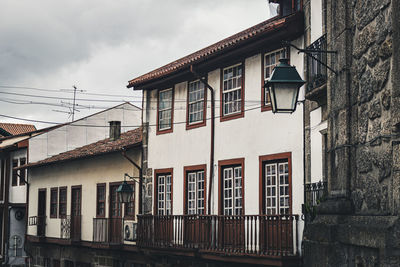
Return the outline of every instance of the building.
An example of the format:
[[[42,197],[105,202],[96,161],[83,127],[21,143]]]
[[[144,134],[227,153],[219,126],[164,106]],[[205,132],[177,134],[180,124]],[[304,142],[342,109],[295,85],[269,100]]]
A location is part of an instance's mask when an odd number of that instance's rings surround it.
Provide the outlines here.
[[[315,210],[314,219],[306,225],[304,241],[304,266],[400,266],[399,227],[399,162],[400,152],[399,139],[400,111],[399,107],[400,85],[400,64],[398,59],[400,52],[400,29],[398,21],[400,13],[400,1],[369,1],[321,1],[325,15],[325,28],[326,36],[322,50],[336,51],[332,53],[316,53],[327,58],[326,63],[332,70],[327,70],[322,84],[314,84],[313,76],[321,65],[308,65],[307,71],[308,87],[305,116],[306,136],[306,177],[310,181],[319,176],[313,160],[317,157],[321,146],[326,151],[322,175],[327,185],[327,194]],[[313,38],[313,32],[307,24],[316,20],[312,4],[317,1],[304,1],[305,21],[305,44],[312,49],[319,46]],[[322,146],[316,144],[314,136],[325,123],[326,127]]]
[[[281,41],[288,41],[299,47],[303,47],[303,14],[299,1],[290,1],[290,5],[281,5],[279,15],[130,81],[128,87],[143,91],[143,133],[144,214],[138,218],[138,247],[148,255],[148,262],[190,266],[199,262],[219,265],[238,264],[299,265],[303,223],[300,217],[304,198],[303,135],[303,107],[299,106],[292,115],[276,115],[272,113],[269,93],[264,89],[264,83],[281,58],[286,58],[302,72],[303,56],[289,46],[283,45]],[[304,98],[304,91],[299,98]]]
[[[14,167],[26,164],[27,160],[27,150],[28,144],[27,139],[39,133],[33,125],[4,123],[0,123],[0,217],[0,251],[1,263],[5,265],[12,266],[24,265],[26,255],[24,251],[26,223],[26,212],[25,208],[26,202],[26,172],[13,170]]]

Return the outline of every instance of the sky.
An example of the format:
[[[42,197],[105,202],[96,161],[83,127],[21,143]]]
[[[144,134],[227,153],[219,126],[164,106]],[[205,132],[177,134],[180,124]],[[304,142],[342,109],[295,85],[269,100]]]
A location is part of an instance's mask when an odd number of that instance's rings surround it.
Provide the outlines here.
[[[0,122],[26,123],[34,124],[38,129],[54,125],[53,124],[24,121],[5,117],[6,116],[39,121],[62,123],[72,120],[71,112],[73,93],[73,86],[77,87],[75,120],[126,101],[141,106],[141,92],[131,90],[126,87],[129,80],[214,43],[271,17],[267,0],[96,0],[71,0],[65,1],[43,0],[1,0],[0,5]]]

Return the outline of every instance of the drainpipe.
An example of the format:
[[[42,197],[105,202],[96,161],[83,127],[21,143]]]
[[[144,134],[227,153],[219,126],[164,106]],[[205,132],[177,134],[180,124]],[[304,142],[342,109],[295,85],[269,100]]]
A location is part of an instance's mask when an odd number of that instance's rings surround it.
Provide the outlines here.
[[[211,134],[210,155],[210,182],[208,194],[208,209],[207,211],[208,215],[211,215],[211,195],[213,183],[214,171],[214,153],[215,141],[214,143],[215,137],[215,90],[193,69],[193,65],[191,65],[190,68],[190,72],[198,79],[210,90],[211,100]]]
[[[122,155],[138,169],[139,173],[139,209],[139,214],[142,214],[142,189],[143,183],[142,168],[131,159],[126,153],[126,148],[123,148],[122,153]]]

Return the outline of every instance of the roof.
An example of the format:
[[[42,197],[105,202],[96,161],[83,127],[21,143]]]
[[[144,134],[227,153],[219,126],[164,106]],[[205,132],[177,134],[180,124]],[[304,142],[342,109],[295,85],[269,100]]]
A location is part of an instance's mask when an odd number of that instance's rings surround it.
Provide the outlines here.
[[[0,137],[12,135],[17,135],[29,132],[37,131],[34,125],[27,124],[23,124],[5,123],[0,123]]]
[[[291,21],[293,17],[297,17],[297,13],[294,13],[285,17],[275,17],[260,23],[256,25],[220,41],[196,52],[154,70],[129,81],[128,88],[136,86],[160,78],[187,68],[191,65],[204,61],[212,57],[216,56],[241,45],[246,42],[256,39],[263,35],[271,32],[286,25],[288,21]]]
[[[111,138],[104,139],[94,143],[80,147],[70,151],[64,152],[46,159],[36,162],[20,166],[18,169],[23,168],[39,167],[39,166],[71,160],[95,156],[112,152],[120,151],[126,148],[131,147],[138,144],[142,142],[142,128],[138,128],[121,134],[119,139],[115,140],[109,139]]]

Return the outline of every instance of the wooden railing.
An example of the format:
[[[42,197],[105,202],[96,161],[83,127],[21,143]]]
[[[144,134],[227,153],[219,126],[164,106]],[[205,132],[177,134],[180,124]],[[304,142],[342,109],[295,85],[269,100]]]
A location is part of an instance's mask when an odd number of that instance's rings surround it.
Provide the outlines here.
[[[103,243],[116,245],[123,244],[123,218],[93,218],[93,242]]]
[[[261,215],[228,216],[208,215],[172,215],[168,216],[150,215],[138,215],[138,240],[137,245],[142,247],[163,248],[184,248],[195,249],[213,252],[220,252],[238,254],[278,255],[285,256],[298,255],[299,251],[299,240],[298,235],[299,219],[299,215],[273,215],[275,216]]]
[[[77,216],[66,216],[65,218],[61,218],[60,225],[60,237],[64,239],[70,239],[73,241],[80,241],[81,239],[81,216],[79,215]]]

